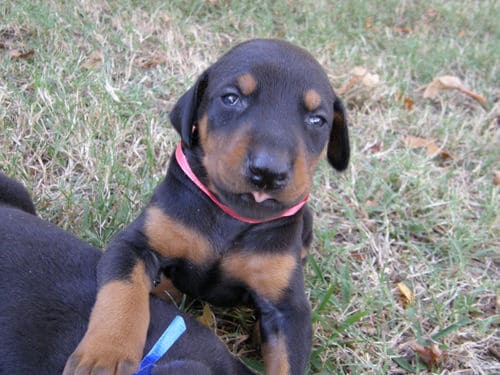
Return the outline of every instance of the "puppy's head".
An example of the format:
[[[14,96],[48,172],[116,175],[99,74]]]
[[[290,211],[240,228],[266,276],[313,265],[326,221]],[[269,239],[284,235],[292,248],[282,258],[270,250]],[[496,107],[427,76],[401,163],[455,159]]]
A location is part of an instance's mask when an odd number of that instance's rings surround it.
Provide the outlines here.
[[[180,134],[185,147],[196,151],[205,170],[208,188],[224,203],[243,215],[260,218],[276,214],[300,202],[310,191],[313,173],[320,158],[326,154],[328,161],[336,170],[346,169],[349,158],[349,144],[345,110],[343,104],[333,91],[326,75],[316,60],[305,50],[283,41],[271,40],[253,40],[238,45],[223,56],[200,76],[194,86],[179,99],[170,116],[171,122]]]

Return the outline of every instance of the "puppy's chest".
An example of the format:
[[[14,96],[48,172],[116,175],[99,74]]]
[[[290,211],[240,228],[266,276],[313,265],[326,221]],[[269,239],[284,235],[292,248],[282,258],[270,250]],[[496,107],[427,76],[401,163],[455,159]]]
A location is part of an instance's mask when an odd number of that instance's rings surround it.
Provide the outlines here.
[[[243,229],[220,225],[207,226],[203,229],[184,225],[170,220],[163,220],[163,222],[156,221],[154,225],[146,226],[146,234],[151,248],[164,257],[162,264],[163,271],[181,291],[200,297],[217,304],[235,304],[245,299],[243,295],[253,291],[272,299],[278,299],[289,284],[298,263],[300,248],[300,243],[296,225],[261,227],[247,226]]]

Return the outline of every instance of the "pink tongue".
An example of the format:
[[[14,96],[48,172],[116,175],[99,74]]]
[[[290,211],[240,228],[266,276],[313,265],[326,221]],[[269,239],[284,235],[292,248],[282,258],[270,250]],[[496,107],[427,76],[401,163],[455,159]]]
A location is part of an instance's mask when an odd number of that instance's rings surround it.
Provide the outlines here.
[[[268,199],[271,199],[272,197],[270,195],[263,192],[252,192],[253,195],[256,202],[259,203],[260,203]]]

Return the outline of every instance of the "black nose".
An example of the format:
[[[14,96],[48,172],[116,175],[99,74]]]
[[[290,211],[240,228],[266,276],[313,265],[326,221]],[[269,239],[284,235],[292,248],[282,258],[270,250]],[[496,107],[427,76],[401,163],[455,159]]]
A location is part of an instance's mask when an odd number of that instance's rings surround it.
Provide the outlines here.
[[[250,160],[248,168],[248,178],[251,184],[262,190],[276,190],[285,187],[289,177],[289,171],[290,169],[288,161],[286,157],[276,155],[274,156],[268,153],[262,152],[256,155]]]

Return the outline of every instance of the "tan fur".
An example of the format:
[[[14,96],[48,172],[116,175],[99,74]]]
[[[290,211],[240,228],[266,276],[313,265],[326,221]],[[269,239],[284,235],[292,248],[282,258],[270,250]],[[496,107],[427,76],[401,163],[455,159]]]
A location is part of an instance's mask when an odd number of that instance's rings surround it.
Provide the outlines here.
[[[288,286],[293,272],[296,266],[296,260],[291,254],[262,254],[250,252],[238,252],[225,257],[222,261],[221,267],[224,273],[234,278],[243,282],[259,294],[276,303],[282,296],[284,291]]]
[[[160,208],[152,206],[146,209],[146,219],[144,229],[149,244],[152,248],[163,256],[187,259],[197,264],[202,264],[209,260],[213,253],[210,244],[207,239],[203,234],[176,221],[165,214]]]
[[[290,372],[290,367],[287,352],[286,343],[283,337],[280,335],[276,337],[271,337],[269,341],[262,345],[262,349],[265,366],[265,374],[280,375],[288,375]]]
[[[310,162],[308,156],[304,151],[305,146],[301,142],[297,147],[297,155],[293,165],[293,171],[292,178],[285,189],[276,193],[276,198],[280,201],[290,205],[298,203],[302,199],[308,194],[311,188],[312,176],[314,169],[310,169]]]
[[[257,83],[254,77],[249,73],[239,76],[238,79],[238,85],[242,94],[247,96],[253,93],[257,87]]]
[[[303,98],[305,107],[307,110],[311,112],[315,110],[320,106],[321,102],[321,98],[319,94],[313,89],[309,89],[311,90],[306,91]]]
[[[249,138],[247,135],[247,129],[244,127],[230,134],[208,134],[207,127],[207,116],[203,115],[199,122],[199,126],[200,142],[205,154],[203,162],[209,177],[209,188],[216,190],[212,184],[220,186],[221,184],[225,190],[237,193],[249,192],[250,188],[241,172],[249,145]]]
[[[80,358],[80,364],[89,367],[103,367],[136,368],[142,356],[149,322],[149,293],[151,284],[145,272],[145,265],[139,261],[135,266],[129,280],[118,280],[107,283],[98,292],[97,299],[91,314],[88,330],[75,351],[76,357]],[[84,356],[87,352],[89,357],[88,361]],[[94,362],[90,362],[94,358],[98,358]]]

